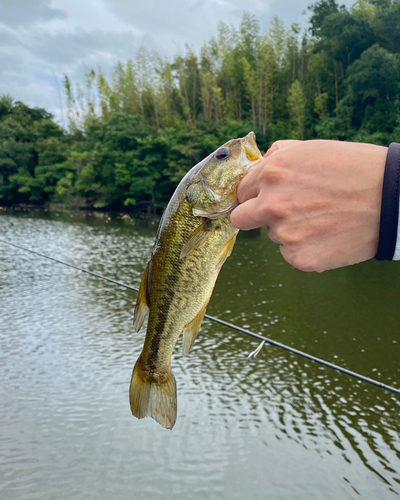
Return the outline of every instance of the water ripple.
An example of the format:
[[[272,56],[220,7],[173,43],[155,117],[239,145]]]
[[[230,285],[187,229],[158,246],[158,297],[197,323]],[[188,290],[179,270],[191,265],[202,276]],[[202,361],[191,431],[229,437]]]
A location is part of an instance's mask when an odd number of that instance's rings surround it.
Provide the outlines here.
[[[253,364],[247,362],[247,356],[258,344],[223,327],[205,321],[190,357],[182,355],[179,341],[172,362],[178,386],[179,417],[173,432],[166,431],[150,419],[136,420],[130,414],[127,392],[133,364],[142,346],[143,332],[135,333],[131,322],[136,293],[2,245],[0,267],[0,374],[2,381],[0,388],[0,499],[110,499],[172,497],[190,499],[299,499],[390,499],[399,497],[399,398],[265,345]],[[385,308],[397,308],[398,289],[390,286],[391,271],[379,270],[381,279],[387,275],[384,287],[367,293],[368,281],[375,277],[375,264],[321,276],[304,276],[282,263],[275,247],[262,235],[258,238],[240,238],[218,281],[208,312],[268,336],[382,380],[398,379],[398,353],[391,346],[400,321],[393,313],[384,326]],[[142,222],[91,215],[10,213],[0,215],[1,237],[136,286],[151,251],[156,226]],[[358,289],[363,289],[362,298],[355,299]],[[340,299],[347,289],[350,295]]]

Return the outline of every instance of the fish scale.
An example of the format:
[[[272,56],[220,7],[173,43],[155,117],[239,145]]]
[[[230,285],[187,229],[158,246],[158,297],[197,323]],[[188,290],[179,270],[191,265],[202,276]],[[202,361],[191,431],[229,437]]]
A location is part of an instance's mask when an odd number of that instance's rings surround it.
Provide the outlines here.
[[[204,244],[200,252],[194,252],[187,259],[179,260],[179,254],[182,244],[199,224],[199,218],[192,216],[186,201],[186,210],[172,218],[167,230],[163,232],[161,239],[161,250],[156,253],[152,261],[154,270],[161,269],[154,285],[150,282],[154,302],[157,306],[150,309],[148,325],[148,335],[151,341],[145,343],[144,349],[145,355],[144,360],[157,358],[158,368],[163,369],[169,366],[172,353],[177,340],[185,325],[193,319],[204,304],[210,294],[217,276],[215,270],[217,254],[213,261],[209,256],[213,254],[211,246],[221,246],[220,240],[224,244],[237,232],[227,220],[223,222],[226,227],[224,235],[217,231]],[[174,246],[164,243],[171,239],[174,234]],[[222,227],[220,221],[216,225]]]

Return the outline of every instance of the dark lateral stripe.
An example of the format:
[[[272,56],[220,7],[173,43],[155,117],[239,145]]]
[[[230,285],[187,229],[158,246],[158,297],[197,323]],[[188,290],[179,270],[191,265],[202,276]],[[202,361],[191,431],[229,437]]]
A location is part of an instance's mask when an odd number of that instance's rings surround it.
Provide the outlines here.
[[[158,364],[158,357],[160,346],[160,344],[163,339],[163,335],[165,327],[168,317],[170,307],[174,298],[175,292],[173,285],[174,280],[174,276],[170,275],[166,281],[165,286],[165,290],[170,291],[165,293],[164,303],[156,323],[154,330],[154,334],[151,341],[150,348],[150,354],[147,360],[149,367],[152,371],[156,369]]]
[[[391,143],[388,149],[383,182],[381,211],[380,228],[378,248],[376,256],[376,260],[392,260],[395,251],[398,227],[399,207],[399,193],[400,171],[400,143]]]

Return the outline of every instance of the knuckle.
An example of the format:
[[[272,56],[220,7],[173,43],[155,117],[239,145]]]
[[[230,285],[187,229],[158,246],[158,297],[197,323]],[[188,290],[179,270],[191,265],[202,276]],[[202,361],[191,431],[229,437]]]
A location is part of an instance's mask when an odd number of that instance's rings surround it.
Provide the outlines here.
[[[275,229],[275,235],[278,241],[285,246],[291,248],[298,246],[301,242],[301,236],[295,228],[283,225],[278,225]]]
[[[282,170],[274,165],[264,169],[263,174],[265,181],[268,185],[275,184],[281,182],[283,179]]]
[[[276,240],[277,241],[284,245],[286,245],[286,230],[279,225],[274,228],[274,236]]]
[[[287,153],[283,150],[278,150],[272,155],[269,168],[274,168],[280,171],[282,170],[283,171],[290,167],[290,160],[287,155]]]
[[[275,159],[274,157],[274,162],[270,164],[264,168],[262,173],[265,181],[270,184],[278,183],[284,181],[287,175],[286,166],[286,162],[280,155]],[[277,151],[273,156],[278,155]]]
[[[300,235],[297,231],[293,230],[288,230],[290,231],[286,231],[285,240],[285,244],[292,247],[296,247],[301,244],[302,240]]]
[[[261,217],[265,220],[269,221],[271,217],[272,213],[271,212],[271,208],[269,204],[266,200],[260,200],[260,201],[257,208]]]
[[[291,200],[281,197],[274,199],[270,200],[269,205],[269,211],[272,216],[278,219],[288,219],[293,212],[293,204]]]
[[[306,249],[294,250],[287,246],[281,245],[280,250],[282,255],[287,262],[294,267],[299,270],[306,272],[311,272],[320,271],[324,270],[318,265],[318,260]]]
[[[313,258],[303,252],[294,254],[289,258],[288,262],[296,268],[302,271],[307,272],[312,272],[317,270],[316,264]]]

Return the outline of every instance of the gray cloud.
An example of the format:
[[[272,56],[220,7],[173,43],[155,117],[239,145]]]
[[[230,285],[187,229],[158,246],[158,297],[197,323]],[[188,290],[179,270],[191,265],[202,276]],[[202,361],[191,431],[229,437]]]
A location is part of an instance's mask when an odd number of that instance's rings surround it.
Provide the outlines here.
[[[64,68],[78,64],[83,61],[100,63],[102,58],[112,58],[116,63],[118,59],[127,59],[133,57],[142,43],[143,38],[135,36],[131,32],[113,33],[107,33],[100,30],[95,30],[90,32],[79,29],[71,33],[58,33],[54,35],[47,33],[42,33],[38,32],[32,37],[31,44],[31,51],[34,56],[43,61],[51,64],[55,67],[60,67]]]
[[[0,22],[8,26],[17,27],[25,25],[32,25],[39,21],[49,21],[55,19],[66,19],[68,16],[65,10],[50,7],[50,0],[5,0],[0,3]]]
[[[190,0],[176,0],[172,2],[160,0],[147,0],[137,4],[132,8],[132,0],[105,0],[111,12],[131,26],[151,34],[161,41],[164,48],[173,53],[178,48],[183,47],[186,42],[198,48],[216,32],[219,22],[222,21],[228,24],[239,24],[244,10],[250,6],[243,0]],[[256,0],[251,5],[252,12],[257,15],[267,13],[272,0],[263,2]]]
[[[15,44],[18,44],[18,38],[16,34],[12,31],[0,26],[0,50],[5,47],[11,46]]]

